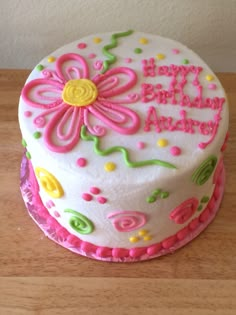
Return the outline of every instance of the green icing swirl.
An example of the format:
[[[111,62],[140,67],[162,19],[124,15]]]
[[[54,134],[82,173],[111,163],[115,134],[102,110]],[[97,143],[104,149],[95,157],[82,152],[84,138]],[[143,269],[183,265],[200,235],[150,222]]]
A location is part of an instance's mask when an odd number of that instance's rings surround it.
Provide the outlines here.
[[[86,141],[93,141],[94,143],[94,152],[98,155],[104,156],[109,155],[113,153],[118,152],[122,153],[124,161],[127,166],[132,168],[150,165],[157,165],[168,168],[175,169],[176,169],[176,166],[170,163],[160,160],[155,159],[149,160],[140,161],[136,162],[132,162],[129,157],[129,153],[127,149],[125,147],[119,146],[110,147],[110,148],[104,150],[100,149],[100,140],[98,137],[91,135],[86,135],[86,127],[84,124],[81,129],[81,138]]]
[[[65,209],[64,212],[70,213],[74,214],[73,215],[70,219],[69,223],[72,228],[77,232],[81,234],[89,234],[93,232],[94,228],[94,226],[92,222],[85,216],[80,213],[75,211],[71,209]]]
[[[111,64],[115,63],[115,62],[117,58],[114,54],[110,53],[109,50],[114,48],[117,47],[118,43],[117,39],[121,37],[124,37],[132,34],[134,32],[131,30],[125,32],[112,34],[111,39],[111,43],[107,45],[105,45],[102,49],[103,54],[108,58],[108,59],[103,62],[103,68],[102,73],[105,73],[108,69]]]
[[[196,169],[192,176],[192,180],[195,184],[200,185],[202,185],[209,179],[213,172],[217,163],[217,157],[213,155],[211,155]]]

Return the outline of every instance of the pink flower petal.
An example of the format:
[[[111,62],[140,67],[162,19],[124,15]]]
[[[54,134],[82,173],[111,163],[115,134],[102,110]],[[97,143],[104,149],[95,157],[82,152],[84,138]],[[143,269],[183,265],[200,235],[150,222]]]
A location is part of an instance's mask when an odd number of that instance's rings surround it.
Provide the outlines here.
[[[104,74],[96,76],[93,80],[93,81],[97,86],[99,92],[99,96],[104,98],[108,98],[116,96],[125,92],[132,88],[136,83],[137,81],[137,76],[135,72],[131,69],[124,67],[117,67],[119,68],[114,68],[109,70]]]
[[[64,106],[58,110],[56,114],[52,117],[45,129],[44,136],[45,141],[47,146],[50,150],[55,152],[64,153],[70,151],[78,143],[80,136],[80,130],[83,123],[83,114],[81,109],[77,107],[71,107],[64,103]]]
[[[57,59],[56,64],[56,70],[59,76],[67,81],[74,79],[89,78],[89,69],[87,64],[84,58],[78,54],[70,53],[61,56]]]

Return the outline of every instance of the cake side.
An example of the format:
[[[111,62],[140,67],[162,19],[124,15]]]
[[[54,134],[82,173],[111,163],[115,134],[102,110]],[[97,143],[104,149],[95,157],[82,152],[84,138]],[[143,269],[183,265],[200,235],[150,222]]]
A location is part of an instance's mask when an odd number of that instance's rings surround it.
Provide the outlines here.
[[[78,236],[83,240],[101,246],[129,248],[154,244],[176,233],[189,224],[190,220],[200,216],[213,194],[217,172],[222,169],[224,144],[228,127],[228,111],[227,102],[223,88],[214,74],[198,56],[186,47],[174,41],[157,36],[135,32],[124,32],[112,37],[111,33],[90,36],[65,46],[42,60],[29,77],[23,90],[19,108],[19,119],[25,146],[32,163],[40,188],[40,197],[51,215],[72,234]]]

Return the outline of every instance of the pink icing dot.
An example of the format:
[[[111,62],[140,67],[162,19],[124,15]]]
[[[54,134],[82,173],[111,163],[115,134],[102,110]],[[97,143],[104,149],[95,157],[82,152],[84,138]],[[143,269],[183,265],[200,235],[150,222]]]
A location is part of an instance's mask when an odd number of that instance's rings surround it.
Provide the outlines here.
[[[97,199],[97,201],[101,204],[103,204],[107,202],[107,199],[105,197],[99,196]]]
[[[125,58],[124,62],[125,61],[127,63],[131,63],[132,62],[132,58]]]
[[[216,85],[215,83],[211,83],[209,84],[208,85],[208,89],[215,90],[217,86]]]
[[[180,53],[179,49],[172,49],[172,53],[175,54],[179,54]]]
[[[145,145],[145,143],[143,142],[139,142],[138,141],[137,146],[139,149],[144,149]]]
[[[162,84],[157,84],[156,87],[158,89],[162,89]]]
[[[181,149],[179,147],[175,146],[174,146],[170,148],[170,152],[173,156],[177,156],[181,154]]]
[[[84,158],[79,158],[76,163],[78,163],[76,164],[80,167],[85,167],[87,163],[87,160]]]
[[[95,194],[99,194],[100,193],[100,189],[96,187],[91,187],[90,190],[91,193],[97,195]]]
[[[60,218],[60,215],[58,211],[54,211],[54,216],[58,218],[59,216]]]
[[[30,111],[25,111],[24,114],[25,117],[31,117],[32,116],[32,112]]]
[[[85,49],[87,46],[87,44],[85,43],[80,43],[76,46],[80,49]]]
[[[88,56],[88,58],[92,59],[96,57],[96,54],[92,53],[91,52]]]
[[[98,60],[93,63],[93,67],[95,70],[99,70],[102,69],[103,65],[103,62],[100,60]]]
[[[82,198],[86,201],[91,201],[93,199],[92,195],[91,195],[87,193],[83,193],[82,196]]]

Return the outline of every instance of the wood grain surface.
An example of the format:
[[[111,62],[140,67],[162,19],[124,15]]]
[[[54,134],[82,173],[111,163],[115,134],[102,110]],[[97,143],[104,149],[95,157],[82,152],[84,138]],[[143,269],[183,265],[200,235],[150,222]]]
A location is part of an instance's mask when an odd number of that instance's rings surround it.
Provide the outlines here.
[[[98,262],[72,253],[46,238],[28,215],[19,190],[19,172],[21,159],[23,151],[17,117],[18,101],[21,89],[29,73],[29,70],[0,70],[0,176],[1,180],[0,195],[0,315],[37,314],[44,315],[53,314],[115,314],[158,314],[163,315],[170,314],[183,315],[196,314],[203,315],[207,314],[226,315],[236,314],[236,74],[217,74],[227,93],[230,106],[230,137],[225,155],[225,161],[227,180],[224,198],[220,210],[212,224],[198,237],[189,244],[174,254],[145,262],[125,264]]]

